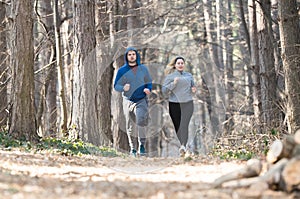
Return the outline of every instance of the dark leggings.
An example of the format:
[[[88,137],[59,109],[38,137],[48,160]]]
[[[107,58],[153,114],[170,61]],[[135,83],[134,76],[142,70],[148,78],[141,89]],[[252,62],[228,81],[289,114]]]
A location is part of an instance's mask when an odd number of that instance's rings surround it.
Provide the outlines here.
[[[193,113],[194,108],[193,101],[189,101],[191,102],[181,103],[179,103],[169,102],[169,112],[173,123],[175,128],[176,133],[181,145],[186,146],[188,139],[188,134],[189,123]]]

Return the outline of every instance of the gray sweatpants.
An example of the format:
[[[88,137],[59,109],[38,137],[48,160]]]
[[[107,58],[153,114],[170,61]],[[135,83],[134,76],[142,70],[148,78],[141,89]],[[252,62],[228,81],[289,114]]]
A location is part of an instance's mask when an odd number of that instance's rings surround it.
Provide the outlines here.
[[[136,148],[134,145],[133,140],[134,137],[138,137],[139,146],[140,145],[145,145],[146,139],[146,127],[148,124],[148,117],[149,119],[148,110],[148,103],[147,98],[143,98],[143,99],[137,102],[133,102],[123,98],[123,110],[125,115],[126,123],[126,128],[129,144],[131,149]],[[135,133],[137,130],[137,134]]]

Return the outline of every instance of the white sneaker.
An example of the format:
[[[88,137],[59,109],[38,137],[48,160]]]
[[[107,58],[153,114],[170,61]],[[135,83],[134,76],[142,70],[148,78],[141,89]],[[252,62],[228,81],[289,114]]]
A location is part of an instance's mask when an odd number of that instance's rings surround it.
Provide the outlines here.
[[[186,148],[182,145],[179,149],[180,156],[183,157],[184,157],[186,152]]]

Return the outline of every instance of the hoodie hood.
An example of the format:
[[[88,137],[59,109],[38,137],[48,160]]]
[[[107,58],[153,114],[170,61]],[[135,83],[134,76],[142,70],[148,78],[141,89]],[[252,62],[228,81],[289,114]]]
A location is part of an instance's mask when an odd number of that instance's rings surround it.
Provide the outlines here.
[[[135,51],[136,53],[136,59],[137,65],[140,65],[140,55],[137,50],[133,47],[128,47],[125,52],[124,59],[127,66],[128,64],[127,55],[129,51]]]

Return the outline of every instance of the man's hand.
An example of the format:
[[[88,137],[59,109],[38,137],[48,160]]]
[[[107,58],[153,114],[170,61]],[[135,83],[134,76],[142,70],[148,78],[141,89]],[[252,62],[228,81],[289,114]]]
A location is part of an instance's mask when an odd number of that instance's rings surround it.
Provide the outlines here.
[[[147,94],[145,95],[148,95],[152,92],[147,88],[146,88],[142,91],[145,91],[143,92]]]
[[[124,85],[123,90],[126,91],[124,92],[129,91],[130,87],[130,83],[129,85],[128,83]]]

